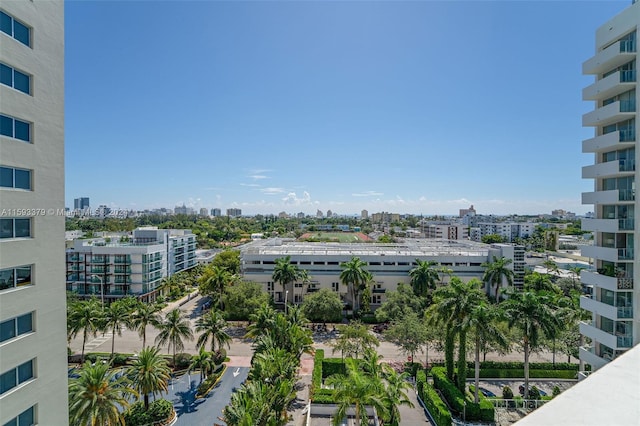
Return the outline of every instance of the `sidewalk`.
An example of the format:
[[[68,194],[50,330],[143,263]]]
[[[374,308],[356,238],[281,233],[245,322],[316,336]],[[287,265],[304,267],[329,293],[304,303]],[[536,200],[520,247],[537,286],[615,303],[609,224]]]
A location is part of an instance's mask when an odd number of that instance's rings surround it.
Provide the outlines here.
[[[173,302],[169,302],[167,306],[160,311],[165,314],[175,309],[180,307],[190,301],[196,298],[199,294],[199,290],[197,289],[187,295]]]

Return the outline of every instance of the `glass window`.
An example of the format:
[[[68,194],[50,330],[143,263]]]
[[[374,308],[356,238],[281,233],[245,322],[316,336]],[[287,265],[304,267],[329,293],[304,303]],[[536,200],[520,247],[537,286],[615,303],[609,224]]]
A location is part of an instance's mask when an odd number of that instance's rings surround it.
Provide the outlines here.
[[[27,94],[30,94],[30,80],[29,76],[25,74],[18,71],[14,70],[14,88]]]
[[[0,187],[13,188],[14,184],[13,173],[13,169],[6,167],[0,167]]]
[[[31,426],[35,425],[35,412],[34,407],[30,407],[30,408],[26,410],[18,416],[18,426]]]
[[[9,288],[13,288],[15,285],[14,277],[15,275],[15,269],[11,268],[13,269],[8,269],[0,270],[0,290],[3,290]]]
[[[12,35],[12,18],[4,12],[0,12],[0,31],[4,32],[5,34]]]
[[[29,170],[15,169],[15,175],[14,179],[15,179],[14,187],[20,189],[24,189],[28,190],[31,189],[31,173]]]
[[[30,46],[30,31],[28,27],[23,24],[19,22],[14,20],[14,29],[13,27],[14,32],[13,36],[14,38],[27,46]]]
[[[30,224],[31,220],[29,219],[14,219],[15,223],[15,237],[18,238],[31,237],[31,228]]]
[[[31,360],[17,367],[18,373],[18,383],[22,383],[32,378],[33,378],[33,361]]]
[[[13,219],[0,219],[0,238],[12,238],[13,236]]]
[[[14,138],[29,142],[31,140],[30,135],[30,123],[15,119],[14,122],[15,127],[15,131]]]
[[[16,336],[15,319],[11,319],[0,323],[0,342],[3,342],[12,338]]]
[[[0,134],[4,136],[13,137],[13,119],[9,117],[2,115],[0,115]]]
[[[24,266],[22,267],[15,268],[16,278],[16,286],[20,287],[21,286],[32,285],[31,274],[31,266]]]
[[[0,64],[0,83],[4,84],[8,86],[13,87],[13,69],[3,64]]]
[[[4,373],[0,377],[0,394],[2,394],[13,388],[17,385],[16,369],[12,369]]]
[[[25,334],[33,331],[32,321],[33,317],[33,313],[28,313],[17,318],[17,335]]]

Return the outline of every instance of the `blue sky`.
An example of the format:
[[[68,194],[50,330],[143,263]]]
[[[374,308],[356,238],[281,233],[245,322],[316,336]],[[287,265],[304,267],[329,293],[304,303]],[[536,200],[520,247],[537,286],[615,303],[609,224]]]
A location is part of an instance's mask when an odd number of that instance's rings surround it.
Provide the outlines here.
[[[66,194],[68,207],[76,197],[89,196],[93,207],[102,204],[128,209],[186,206],[213,208],[241,207],[243,214],[332,211],[342,214],[385,211],[420,214],[455,214],[472,203],[480,214],[538,214],[561,208],[584,214],[592,207],[580,205],[581,192],[592,190],[592,181],[581,179],[581,167],[593,161],[590,155],[581,154],[581,141],[592,136],[592,130],[581,128],[581,116],[593,106],[581,100],[581,91],[594,77],[581,75],[581,63],[594,55],[595,29],[632,3],[628,1],[409,1],[296,2],[292,1],[223,2],[213,1],[66,1]]]

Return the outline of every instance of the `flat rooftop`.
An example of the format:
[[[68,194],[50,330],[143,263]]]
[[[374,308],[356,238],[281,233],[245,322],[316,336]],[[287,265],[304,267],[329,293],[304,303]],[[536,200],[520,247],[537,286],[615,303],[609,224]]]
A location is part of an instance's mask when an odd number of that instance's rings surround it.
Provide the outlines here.
[[[258,240],[247,244],[241,247],[242,253],[247,255],[278,256],[294,255],[351,256],[399,256],[422,257],[451,256],[471,256],[488,257],[490,246],[485,244],[466,240],[420,239],[413,239],[400,243],[347,243],[325,242],[301,242],[277,239],[269,239],[267,240]]]

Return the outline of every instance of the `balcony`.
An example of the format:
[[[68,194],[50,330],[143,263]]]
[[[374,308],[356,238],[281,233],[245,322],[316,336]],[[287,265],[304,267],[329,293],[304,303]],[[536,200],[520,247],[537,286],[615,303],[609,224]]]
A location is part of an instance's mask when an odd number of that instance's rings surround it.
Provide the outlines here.
[[[635,160],[615,160],[582,167],[582,179],[591,179],[615,176],[627,172],[631,173],[635,171]]]
[[[614,149],[623,149],[633,147],[635,140],[635,129],[623,129],[598,136],[582,141],[582,153],[593,153],[611,150]]]
[[[633,337],[630,335],[625,335],[621,336],[616,336],[617,338],[617,348],[630,348],[635,345],[633,345]]]
[[[635,45],[630,43],[627,41],[618,41],[597,53],[597,54],[583,63],[582,68],[582,73],[588,75],[602,74],[603,73],[616,68],[635,59]]]
[[[582,230],[596,232],[605,232],[614,233],[618,231],[618,221],[615,219],[582,219],[581,224]]]
[[[586,246],[582,248],[582,256],[613,262],[617,262],[619,260],[618,249],[614,248],[607,247],[593,246]]]
[[[632,248],[619,248],[618,251],[618,260],[634,260],[634,249]]]
[[[614,335],[606,332],[596,327],[590,322],[581,321],[579,324],[580,333],[589,338],[612,348],[617,348],[617,337]]]
[[[594,127],[607,125],[633,118],[636,110],[635,101],[616,101],[583,115],[582,120],[582,125],[585,127],[590,126]]]
[[[373,294],[382,294],[386,293],[386,288],[374,288],[372,291]]]
[[[615,277],[602,274],[592,271],[586,271],[586,270],[581,273],[580,277],[583,284],[596,286],[610,291],[627,290],[633,290],[633,278]]]
[[[593,347],[585,346],[579,348],[579,356],[580,360],[592,366],[592,370],[596,370],[600,368],[610,361],[595,354],[595,351]]]
[[[587,296],[580,296],[580,307],[589,311],[613,320],[618,319],[618,308],[605,303],[594,300]]]
[[[627,91],[631,90],[635,87],[636,77],[636,70],[627,70],[623,71],[618,71],[600,80],[599,80],[583,89],[582,94],[583,100],[597,100],[610,98]]]
[[[596,205],[601,204],[616,204],[619,200],[619,190],[608,190],[602,191],[588,192],[582,193],[582,204],[592,204]]]

